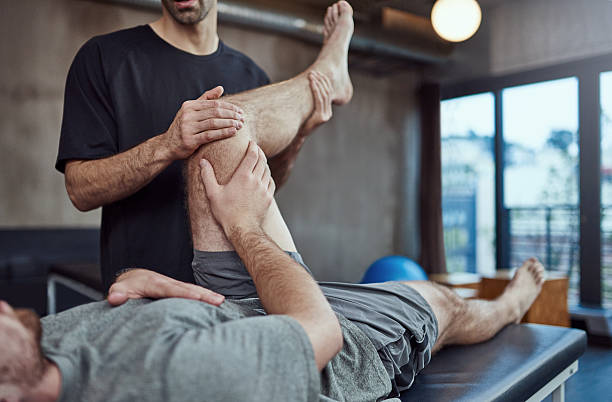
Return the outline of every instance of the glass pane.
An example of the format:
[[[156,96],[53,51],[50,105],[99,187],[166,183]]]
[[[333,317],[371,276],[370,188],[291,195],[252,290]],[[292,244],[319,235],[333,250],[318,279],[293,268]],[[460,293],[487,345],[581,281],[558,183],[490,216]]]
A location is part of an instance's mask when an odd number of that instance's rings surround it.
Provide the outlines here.
[[[573,304],[578,301],[579,217],[578,202],[579,198],[578,92],[578,80],[574,77],[509,88],[502,92],[503,107],[504,163],[504,203],[509,221],[510,260],[512,268],[518,266],[526,259],[532,256],[538,257],[548,270],[561,272],[570,276],[570,299]]]
[[[601,239],[602,245],[602,275],[603,303],[605,307],[612,308],[612,72],[605,72],[600,75],[601,126],[601,192],[602,214],[601,229],[602,235]]]
[[[467,272],[492,273],[495,269],[495,209],[494,136],[494,98],[492,92],[446,100],[441,103],[442,169],[443,217],[444,233],[447,267],[449,272]]]

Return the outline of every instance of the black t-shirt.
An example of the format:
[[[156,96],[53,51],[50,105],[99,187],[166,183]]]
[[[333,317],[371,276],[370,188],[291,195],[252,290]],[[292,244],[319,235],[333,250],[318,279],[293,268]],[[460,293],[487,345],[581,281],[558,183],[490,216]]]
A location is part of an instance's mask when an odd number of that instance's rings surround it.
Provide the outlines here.
[[[62,128],[56,167],[60,172],[64,172],[66,161],[105,158],[125,151],[167,130],[183,101],[197,99],[202,93],[221,84],[228,95],[268,84],[270,79],[249,57],[219,42],[218,50],[207,56],[194,55],[175,48],[156,35],[148,24],[96,37],[84,44],[75,57],[67,77]],[[182,170],[183,161],[176,161],[134,195],[103,207],[101,230],[101,262],[102,276],[106,289],[112,284],[116,272],[127,267],[145,267],[183,281],[194,282],[191,269],[192,247],[188,226]]]

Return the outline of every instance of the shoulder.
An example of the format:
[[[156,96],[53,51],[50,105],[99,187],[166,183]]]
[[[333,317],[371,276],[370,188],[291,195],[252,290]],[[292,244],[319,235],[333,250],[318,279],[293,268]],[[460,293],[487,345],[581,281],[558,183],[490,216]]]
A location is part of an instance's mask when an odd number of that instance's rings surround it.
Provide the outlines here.
[[[151,39],[150,30],[146,25],[142,25],[95,36],[86,43],[94,46],[98,46],[107,49],[112,49],[116,50],[129,49],[133,48],[142,42]]]
[[[142,25],[135,27],[121,30],[93,37],[83,44],[75,56],[75,63],[89,63],[93,61],[98,63],[111,64],[121,61],[126,54],[137,48],[144,42],[151,40],[151,36],[146,25]]]
[[[266,85],[270,83],[270,79],[263,69],[254,62],[250,57],[220,41],[220,46],[223,46],[223,56],[231,61],[231,62],[241,66],[245,71],[253,77],[256,81],[257,86]]]

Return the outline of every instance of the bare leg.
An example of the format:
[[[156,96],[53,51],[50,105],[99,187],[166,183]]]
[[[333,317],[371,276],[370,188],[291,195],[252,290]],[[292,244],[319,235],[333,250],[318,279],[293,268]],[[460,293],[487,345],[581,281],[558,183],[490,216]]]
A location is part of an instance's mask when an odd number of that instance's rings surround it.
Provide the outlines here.
[[[245,112],[245,124],[235,137],[205,145],[192,155],[186,165],[187,200],[194,248],[199,250],[214,251],[232,250],[233,248],[212,216],[199,175],[199,161],[204,157],[212,164],[219,183],[223,184],[227,182],[242,158],[250,140],[255,141],[264,151],[268,157],[276,155],[291,143],[303,123],[313,111],[313,99],[308,78],[309,71],[315,70],[324,74],[331,80],[333,87],[332,99],[338,104],[347,103],[353,94],[347,67],[348,48],[353,31],[352,8],[343,0],[330,8],[325,18],[326,28],[325,42],[317,59],[307,71],[289,80],[236,95],[228,96],[227,100],[241,107]],[[283,250],[296,251],[293,240],[276,204],[274,202],[264,222],[264,230]]]
[[[278,154],[291,142],[304,122],[313,111],[313,99],[307,74],[313,70],[321,72],[329,78],[333,86],[332,100],[336,104],[344,104],[351,100],[353,90],[348,71],[348,50],[353,31],[352,9],[348,3],[341,1],[329,8],[325,18],[325,23],[330,29],[325,31],[324,44],[317,59],[306,71],[291,79],[243,93],[226,97],[226,100],[239,106],[245,111],[246,120],[245,126],[251,138],[256,141],[268,157]]]
[[[449,288],[430,282],[404,282],[419,292],[431,306],[438,321],[439,334],[435,344],[433,353],[447,345],[458,344],[472,344],[482,342],[491,338],[507,325],[519,322],[540,293],[545,274],[544,267],[533,257],[526,261],[517,271],[514,277],[502,295],[494,301],[478,300],[464,300]]]

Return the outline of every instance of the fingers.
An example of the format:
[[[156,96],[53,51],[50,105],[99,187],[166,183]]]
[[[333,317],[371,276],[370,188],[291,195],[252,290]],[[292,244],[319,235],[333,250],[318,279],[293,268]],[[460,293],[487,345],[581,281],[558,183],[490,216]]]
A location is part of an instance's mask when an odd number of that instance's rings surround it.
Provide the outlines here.
[[[199,100],[208,100],[217,99],[221,97],[224,91],[224,89],[222,86],[218,86],[214,88],[203,93],[198,99]]]
[[[333,88],[332,84],[330,80],[327,75],[324,74],[317,71],[316,72],[321,83],[327,98],[330,98],[330,104],[331,102],[331,95]]]
[[[321,74],[322,85],[323,89],[323,93],[322,95],[324,99],[323,108],[323,115],[325,120],[329,120],[332,115],[332,85],[327,76],[323,74]]]
[[[323,109],[324,102],[322,92],[322,86],[321,84],[313,73],[311,73],[310,78],[310,84],[311,90],[313,94],[315,103],[315,110]]]
[[[242,128],[244,124],[240,121],[231,119],[222,119],[213,118],[205,120],[195,123],[195,127],[198,133],[210,130],[226,128],[234,127],[238,130]]]
[[[311,78],[311,83],[315,84],[320,88],[322,93],[326,99],[330,97],[333,88],[331,82],[328,77],[324,74],[315,70],[310,73],[311,75],[310,80]],[[329,101],[331,102],[331,98]]]
[[[268,193],[269,194],[273,196],[275,193],[276,187],[275,182],[271,176],[270,178],[267,189]]]
[[[112,306],[118,306],[124,304],[128,299],[128,295],[125,293],[118,291],[113,291],[111,290],[108,295],[107,299],[108,303]]]
[[[266,170],[263,177],[262,182],[267,189],[267,193],[271,196],[273,196],[275,192],[276,186],[273,178],[268,164],[266,164]]]
[[[271,178],[271,172],[268,164],[266,162],[265,167],[265,169],[262,177],[261,178],[262,183],[267,187]]]
[[[200,122],[205,120],[214,118],[231,119],[242,122],[246,121],[244,115],[240,113],[233,110],[222,108],[205,108],[200,110],[194,110],[192,118],[196,121]]]
[[[206,131],[193,135],[198,144],[202,145],[210,142],[234,136],[237,132],[237,129],[234,127],[230,127],[228,128]]]
[[[199,300],[207,302],[210,304],[219,305],[223,302],[224,298],[222,295],[213,292],[207,289],[191,284],[189,284],[174,280],[165,280],[167,281],[160,282],[157,287],[157,298],[182,298],[194,300]]]
[[[215,194],[219,191],[220,187],[218,183],[212,165],[205,159],[200,160],[201,172],[201,177],[208,197]]]
[[[244,111],[239,107],[229,102],[218,100],[209,100],[200,99],[192,101],[186,103],[185,107],[190,108],[193,110],[198,111],[208,109],[225,109],[239,113],[244,115]]]
[[[331,7],[328,7],[324,19],[324,34],[326,37],[330,35],[332,31],[332,19],[331,15],[332,11],[331,12]]]
[[[209,304],[217,306],[221,305],[226,298],[222,295],[200,286],[188,283],[178,282],[179,285],[183,287],[185,292],[183,297],[208,303]]]
[[[311,90],[313,94],[314,104],[314,108],[318,115],[321,121],[327,121],[332,117],[331,96],[332,88],[331,83],[325,74],[320,73],[316,71],[312,71],[309,76]]]
[[[4,300],[0,300],[0,314],[11,314],[11,316],[14,312],[14,311],[10,305],[5,301]]]
[[[265,174],[265,170],[267,166],[267,160],[265,156],[265,155],[261,149],[258,149],[258,160],[253,170],[253,174],[256,178],[261,180]]]
[[[250,141],[243,159],[237,169],[235,174],[239,173],[248,175],[252,173],[258,161],[259,155],[259,151],[258,147],[254,141]]]

